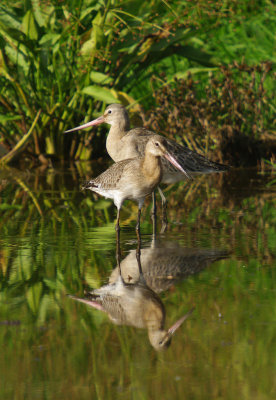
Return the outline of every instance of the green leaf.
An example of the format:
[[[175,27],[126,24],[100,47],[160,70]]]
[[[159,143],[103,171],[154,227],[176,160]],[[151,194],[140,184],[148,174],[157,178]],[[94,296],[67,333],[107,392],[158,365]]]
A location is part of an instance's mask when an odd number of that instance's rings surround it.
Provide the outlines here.
[[[90,32],[91,32],[90,37],[83,45],[81,49],[81,55],[89,57],[93,57],[95,53],[97,48],[100,48],[103,44],[104,36],[104,32],[102,28],[103,23],[104,19],[104,15],[103,17],[100,11],[99,11],[94,19],[92,23],[93,27]]]
[[[82,91],[83,93],[88,95],[94,98],[94,99],[102,101],[106,103],[115,103],[118,101],[114,94],[115,91],[111,89],[105,88],[102,87],[97,85],[92,85],[94,86],[89,86],[84,88]]]
[[[43,35],[39,42],[40,45],[48,46],[52,46],[52,45],[56,44],[57,41],[60,40],[61,36],[60,34],[50,33],[46,33],[48,34]]]
[[[0,33],[2,33],[5,39],[7,44],[10,44],[10,40],[16,47],[19,41],[21,43],[25,46],[23,47],[30,47],[30,41],[26,35],[25,34],[25,33],[19,30],[11,28],[8,28],[4,26],[3,27],[0,21]]]
[[[22,206],[20,205],[14,205],[3,203],[5,204],[0,204],[0,210],[3,211],[9,210],[16,209],[18,210],[22,208]]]
[[[26,35],[29,39],[33,40],[37,40],[38,38],[38,32],[36,23],[32,10],[29,10],[25,15],[23,18],[22,23],[22,30]]]
[[[3,123],[8,122],[6,121],[11,121],[18,120],[22,119],[22,116],[18,115],[13,116],[11,115],[4,115],[0,114],[0,122]]]
[[[14,14],[9,10],[5,9],[6,10],[0,10],[0,25],[7,29],[7,28],[20,29],[20,23],[17,19],[16,15]]]
[[[205,73],[215,71],[219,69],[217,67],[211,68],[203,67],[199,67],[197,68],[191,68],[185,71],[178,72],[175,74],[173,76],[171,80],[172,80],[175,78],[179,79],[183,79],[187,78],[188,74],[192,74],[192,75],[200,73]]]
[[[88,7],[84,9],[81,13],[80,18],[80,20],[82,20],[88,15],[92,15],[90,14],[94,11],[98,11],[101,7],[101,6],[99,3],[97,4],[93,7]]]
[[[111,83],[112,81],[113,83],[113,79],[109,76],[103,73],[95,71],[92,71],[90,75],[91,80],[94,82],[102,85]]]
[[[33,312],[34,313],[36,313],[39,307],[42,291],[42,283],[40,282],[38,282],[28,289],[26,296],[27,300],[28,303],[30,308]]]
[[[44,280],[43,280],[46,285],[51,289],[53,290],[57,290],[58,288],[58,286],[56,280],[52,279],[44,278]]]
[[[27,61],[27,59],[24,54],[20,51],[11,47],[8,47],[6,50],[7,55],[8,55],[10,60],[16,65],[22,68],[27,75],[29,69],[29,65]]]
[[[41,1],[39,0],[32,0],[33,11],[35,19],[37,23],[40,27],[45,27],[47,26],[47,22],[50,17],[51,13],[54,11],[54,7],[49,5],[48,6],[46,10],[46,5],[43,5],[43,9],[41,6]]]

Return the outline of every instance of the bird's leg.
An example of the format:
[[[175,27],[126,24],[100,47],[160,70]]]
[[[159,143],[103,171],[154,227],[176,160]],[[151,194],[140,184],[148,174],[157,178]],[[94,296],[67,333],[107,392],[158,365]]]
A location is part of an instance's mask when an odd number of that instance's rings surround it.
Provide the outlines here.
[[[157,220],[156,214],[152,214],[152,222],[153,230],[153,234],[154,240],[156,236]]]
[[[168,223],[167,218],[167,201],[160,187],[158,185],[158,190],[161,197],[162,207],[162,224],[161,231],[159,232],[164,233],[166,231]]]
[[[151,216],[153,227],[153,233],[155,236],[156,232],[157,218],[157,212],[156,214],[157,209],[156,204],[156,196],[154,190],[152,193],[152,205]]]
[[[156,198],[155,191],[153,191],[152,194],[152,204],[151,217],[153,221],[155,220],[156,222],[156,211],[157,213]]]
[[[160,231],[161,234],[165,233],[167,229],[168,224],[166,220],[164,220],[166,221],[162,220],[162,225]]]
[[[140,231],[136,230],[137,237],[137,241],[136,256],[139,272],[139,278],[140,282],[145,284],[145,280],[143,274],[141,263],[141,238]]]
[[[116,258],[117,264],[119,271],[120,276],[122,277],[121,274],[121,270],[120,261],[121,257],[120,248],[120,229],[116,229]]]
[[[137,234],[141,235],[140,234],[140,224],[141,210],[140,205],[138,211],[138,216],[137,220],[136,229]]]
[[[120,221],[120,208],[118,208],[117,211],[117,218],[115,228],[116,232],[119,232],[120,230],[119,219]]]

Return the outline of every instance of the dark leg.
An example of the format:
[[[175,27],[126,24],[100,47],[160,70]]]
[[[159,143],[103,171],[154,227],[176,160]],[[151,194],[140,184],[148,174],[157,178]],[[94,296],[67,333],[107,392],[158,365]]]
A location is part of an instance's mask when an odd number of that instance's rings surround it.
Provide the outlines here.
[[[141,238],[140,231],[136,230],[137,238],[137,243],[136,256],[139,272],[139,278],[140,282],[146,284],[143,274],[141,263]]]
[[[116,257],[117,265],[119,269],[119,273],[122,278],[121,272],[120,259],[121,259],[120,246],[120,229],[116,229]]]
[[[156,214],[152,214],[152,218],[153,234],[154,239],[156,236],[157,220]]]
[[[155,191],[153,191],[152,194],[152,206],[151,215],[152,219],[156,218],[157,207],[156,206],[156,198]]]
[[[120,220],[120,208],[118,208],[117,211],[117,217],[116,224],[115,228],[116,232],[120,231],[119,218]]]
[[[139,207],[138,211],[138,215],[136,227],[136,232],[139,233],[140,236],[140,220],[141,214],[141,210]]]

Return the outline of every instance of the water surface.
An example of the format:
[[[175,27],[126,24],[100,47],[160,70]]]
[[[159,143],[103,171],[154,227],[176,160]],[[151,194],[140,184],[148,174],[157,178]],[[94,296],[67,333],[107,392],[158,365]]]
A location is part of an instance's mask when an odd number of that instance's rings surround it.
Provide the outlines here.
[[[141,262],[147,286],[157,295],[157,302],[165,313],[164,329],[168,329],[194,306],[194,311],[174,334],[170,346],[162,351],[157,351],[151,343],[148,328],[114,324],[106,313],[72,300],[67,294],[83,297],[85,292],[118,280],[114,223],[116,210],[110,201],[79,190],[80,181],[96,174],[101,167],[94,164],[88,170],[82,167],[66,169],[21,171],[11,168],[0,171],[1,202],[0,207],[0,297],[1,301],[0,314],[0,393],[2,399],[115,399],[234,399],[273,399],[276,394],[276,300],[275,246],[276,240],[275,171],[238,170],[221,175],[203,177],[167,189],[169,226],[165,233],[160,234],[161,223],[158,218],[156,238],[152,236],[153,228],[150,216],[150,198],[143,212]],[[136,258],[137,240],[135,230],[137,206],[129,201],[122,210],[122,229],[120,242],[123,276],[127,282],[135,284],[138,269]],[[150,293],[145,298],[151,300]]]

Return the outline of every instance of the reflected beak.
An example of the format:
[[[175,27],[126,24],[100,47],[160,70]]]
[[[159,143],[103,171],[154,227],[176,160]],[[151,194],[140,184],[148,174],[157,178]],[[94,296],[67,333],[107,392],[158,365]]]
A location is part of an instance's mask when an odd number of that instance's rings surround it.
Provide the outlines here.
[[[105,122],[103,116],[101,116],[96,119],[80,126],[74,128],[66,131],[63,133],[67,133],[72,132],[78,130],[84,129],[89,127],[98,125]]]
[[[182,317],[173,325],[168,329],[168,332],[169,336],[173,336],[173,335],[176,331],[183,323],[192,313],[194,311],[194,307],[189,311]]]
[[[175,159],[175,158],[168,153],[165,153],[164,156],[168,161],[178,169],[189,179],[190,179],[190,176],[189,175],[181,166]]]

